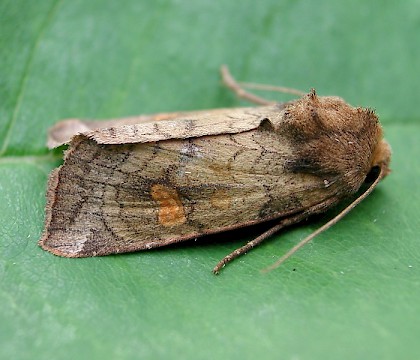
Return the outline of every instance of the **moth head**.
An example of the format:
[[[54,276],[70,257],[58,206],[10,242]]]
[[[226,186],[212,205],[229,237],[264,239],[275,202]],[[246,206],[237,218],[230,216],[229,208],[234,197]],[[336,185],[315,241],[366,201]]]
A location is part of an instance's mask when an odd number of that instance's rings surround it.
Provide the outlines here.
[[[364,128],[371,128],[372,130],[368,136],[372,138],[371,145],[371,152],[370,163],[368,164],[368,170],[365,181],[366,183],[374,182],[377,178],[382,179],[390,173],[391,171],[389,167],[391,160],[391,148],[387,141],[383,139],[383,130],[379,122],[379,120],[374,111],[368,108],[358,108],[357,110],[361,117],[365,119],[365,124],[374,124],[374,126],[364,126]]]
[[[384,139],[380,139],[374,151],[371,164],[371,168],[366,178],[366,182],[370,182],[374,180],[377,176],[381,176],[383,178],[388,175],[391,171],[389,167],[390,162],[391,158],[391,147]]]

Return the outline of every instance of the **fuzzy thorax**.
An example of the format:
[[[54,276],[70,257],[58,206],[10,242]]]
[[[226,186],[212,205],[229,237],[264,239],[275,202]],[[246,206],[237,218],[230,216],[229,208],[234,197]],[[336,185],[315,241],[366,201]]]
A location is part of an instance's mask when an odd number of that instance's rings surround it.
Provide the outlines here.
[[[313,175],[325,179],[329,183],[334,183],[338,190],[342,195],[356,193],[373,167],[380,166],[382,177],[389,173],[390,151],[389,145],[382,138],[382,130],[378,118],[372,110],[364,108],[352,107],[339,97],[318,97],[313,89],[309,94],[292,103],[285,109],[284,124],[281,131],[289,140],[295,155],[289,163],[289,170],[295,173],[301,173]]]

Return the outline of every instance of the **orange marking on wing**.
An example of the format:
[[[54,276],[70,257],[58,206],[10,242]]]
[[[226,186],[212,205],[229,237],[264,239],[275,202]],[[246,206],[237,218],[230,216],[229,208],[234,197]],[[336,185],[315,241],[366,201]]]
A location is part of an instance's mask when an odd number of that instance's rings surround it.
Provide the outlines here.
[[[165,186],[160,184],[156,184],[151,187],[151,197],[159,204],[158,219],[159,223],[164,226],[170,226],[179,225],[185,223],[187,219],[185,215],[183,206],[178,194],[176,190]]]

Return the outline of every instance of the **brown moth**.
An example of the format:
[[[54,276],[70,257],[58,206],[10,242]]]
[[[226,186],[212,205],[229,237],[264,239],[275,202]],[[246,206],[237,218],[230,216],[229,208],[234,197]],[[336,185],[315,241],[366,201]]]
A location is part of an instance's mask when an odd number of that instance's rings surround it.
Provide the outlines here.
[[[39,244],[42,248],[60,256],[71,257],[88,257],[150,249],[210,234],[277,219],[278,225],[224,258],[214,269],[215,274],[229,261],[250,249],[272,234],[285,226],[301,221],[311,215],[324,212],[344,200],[357,194],[362,184],[374,174],[374,184],[346,210],[325,226],[330,226],[370,193],[379,181],[389,173],[390,147],[382,137],[382,129],[374,112],[368,109],[352,107],[338,97],[320,97],[313,90],[308,94],[286,104],[272,104],[258,107],[161,114],[103,122],[82,122],[78,120],[68,120],[58,124],[50,132],[49,146],[68,143],[63,165],[51,173],[48,185],[45,228]],[[234,81],[224,68],[225,83],[239,94],[251,98]],[[310,240],[311,236],[298,245],[293,251]]]

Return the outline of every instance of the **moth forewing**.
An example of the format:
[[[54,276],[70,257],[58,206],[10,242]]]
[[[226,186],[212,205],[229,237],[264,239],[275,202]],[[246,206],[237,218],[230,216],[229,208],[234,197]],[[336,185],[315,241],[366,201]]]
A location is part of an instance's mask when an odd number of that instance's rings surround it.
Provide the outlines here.
[[[156,247],[206,234],[218,232],[289,215],[303,210],[323,201],[330,191],[325,188],[322,180],[312,176],[299,176],[284,170],[291,155],[287,138],[276,133],[276,118],[271,126],[264,125],[232,134],[208,135],[183,139],[171,139],[133,144],[105,145],[82,135],[72,140],[63,165],[56,174],[55,188],[50,188],[47,210],[49,222],[42,243],[43,247],[64,256],[89,256],[131,251]],[[63,244],[63,238],[72,238],[72,242]]]

